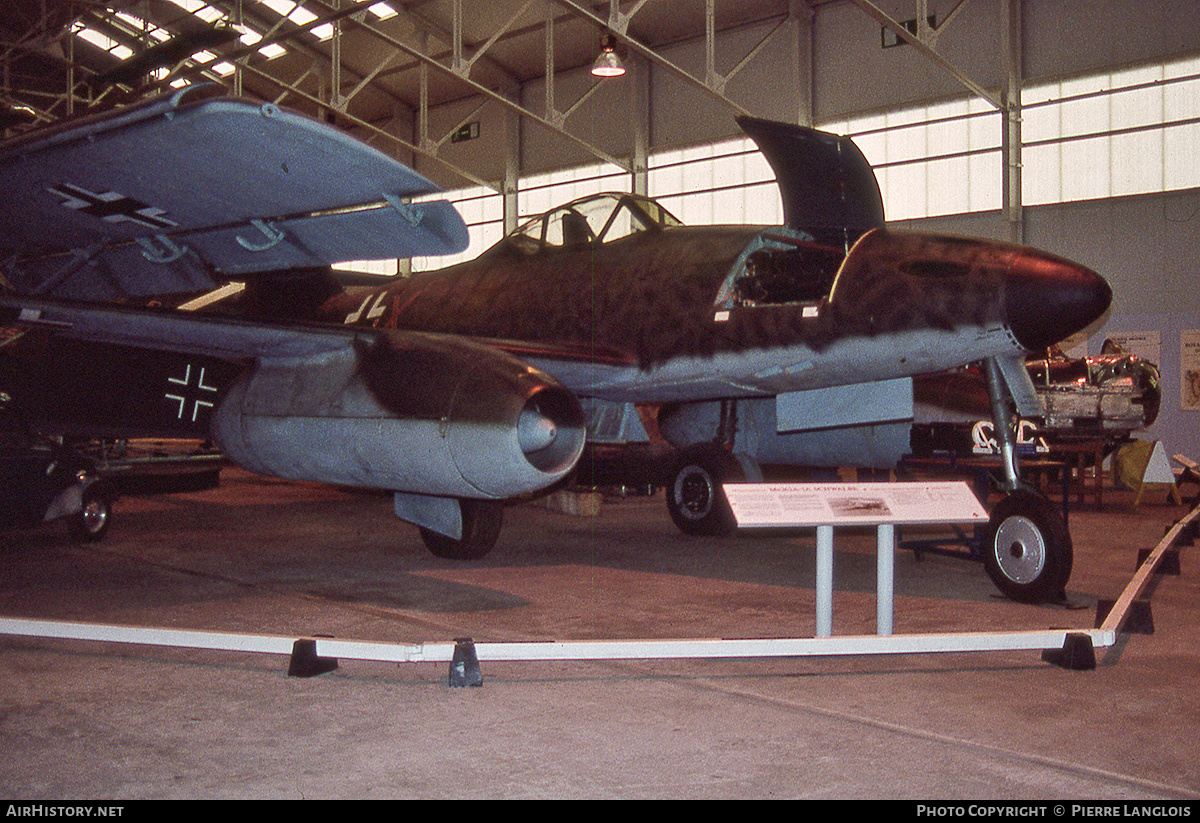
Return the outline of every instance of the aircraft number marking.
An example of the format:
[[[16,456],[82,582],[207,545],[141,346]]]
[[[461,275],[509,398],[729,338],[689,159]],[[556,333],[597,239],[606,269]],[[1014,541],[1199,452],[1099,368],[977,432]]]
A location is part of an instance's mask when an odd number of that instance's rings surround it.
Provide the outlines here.
[[[386,304],[387,292],[382,291],[372,295],[367,295],[357,309],[346,316],[345,323],[351,325],[359,322],[364,319],[369,321],[378,319],[386,310]]]

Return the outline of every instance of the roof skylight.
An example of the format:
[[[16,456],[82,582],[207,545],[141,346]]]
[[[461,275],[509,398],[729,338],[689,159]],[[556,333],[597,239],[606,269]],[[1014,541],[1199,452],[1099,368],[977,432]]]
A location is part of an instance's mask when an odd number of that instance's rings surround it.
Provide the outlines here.
[[[392,6],[385,2],[376,2],[369,7],[369,11],[381,20],[386,20],[396,16],[398,13]]]
[[[127,12],[110,10],[107,22],[130,37],[127,43],[148,37],[156,43],[164,43],[176,35],[172,31],[149,22]],[[134,54],[133,48],[82,22],[76,22],[72,31],[81,39],[111,54],[119,60],[125,60]],[[254,0],[258,4],[300,27],[318,22],[319,16],[303,6],[299,0]],[[231,24],[227,13],[203,0],[166,0],[175,6],[209,25]],[[235,73],[236,67],[228,61],[212,62],[218,59],[212,52],[202,51],[190,56],[189,62],[200,65],[217,76],[225,77]],[[382,21],[397,16],[397,10],[387,2],[367,0],[354,0],[364,6],[372,15]],[[242,46],[253,47],[263,39],[263,34],[248,24],[240,23],[235,25]],[[322,23],[307,30],[308,34],[321,42],[333,37],[335,30],[333,23]],[[269,60],[288,54],[288,48],[278,43],[267,43],[257,51]],[[158,70],[155,76],[166,76],[166,70]]]
[[[120,60],[128,59],[133,53],[132,49],[94,29],[89,28],[81,23],[76,23],[74,27],[75,34],[81,39],[111,54]]]
[[[305,8],[295,0],[259,0],[260,4],[269,8],[277,14],[300,26],[308,25],[318,19],[317,15]],[[333,36],[334,30],[332,24],[326,23],[312,28],[308,31],[319,40],[327,40]]]
[[[202,0],[170,0],[168,1],[188,12],[203,21],[211,24],[226,19],[225,13],[209,5]]]

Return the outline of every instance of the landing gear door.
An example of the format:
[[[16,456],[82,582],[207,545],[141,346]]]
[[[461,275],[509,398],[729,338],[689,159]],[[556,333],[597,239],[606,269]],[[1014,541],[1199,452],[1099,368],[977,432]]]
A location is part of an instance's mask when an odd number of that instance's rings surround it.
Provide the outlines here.
[[[779,433],[912,420],[914,415],[912,377],[900,378],[780,394],[776,398],[776,426]]]
[[[1045,410],[1033,384],[1022,355],[1013,355],[994,358],[1015,405],[1018,416],[1022,418],[1041,418],[1045,416]]]
[[[635,404],[612,402],[591,398],[582,398],[581,403],[586,421],[588,442],[594,444],[620,445],[649,442],[649,437],[640,419]]]

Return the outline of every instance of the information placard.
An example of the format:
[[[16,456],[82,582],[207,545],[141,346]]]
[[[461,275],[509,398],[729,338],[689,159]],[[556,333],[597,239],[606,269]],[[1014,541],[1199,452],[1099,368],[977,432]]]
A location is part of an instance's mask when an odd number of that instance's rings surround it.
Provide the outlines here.
[[[986,521],[989,516],[966,482],[960,481],[850,484],[844,483],[790,483],[730,484],[723,487],[739,527],[799,527],[831,525],[964,523]]]

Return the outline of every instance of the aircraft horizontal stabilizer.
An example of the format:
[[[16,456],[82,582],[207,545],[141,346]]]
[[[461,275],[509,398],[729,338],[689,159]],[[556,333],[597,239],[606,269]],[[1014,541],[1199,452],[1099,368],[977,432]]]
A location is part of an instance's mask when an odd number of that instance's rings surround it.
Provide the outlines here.
[[[95,300],[202,291],[225,279],[288,268],[322,266],[348,260],[397,258],[454,253],[467,247],[468,229],[447,201],[411,202],[440,189],[407,167],[337,129],[275,106],[217,95],[212,87],[191,87],[130,108],[72,121],[24,136],[0,148],[0,249],[10,287],[22,293]]]

